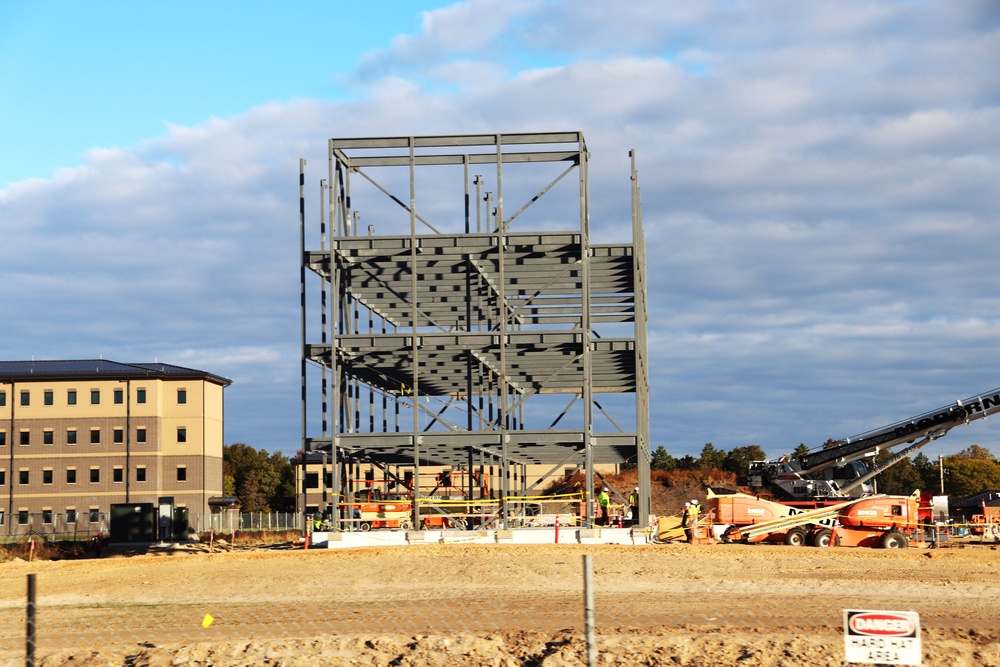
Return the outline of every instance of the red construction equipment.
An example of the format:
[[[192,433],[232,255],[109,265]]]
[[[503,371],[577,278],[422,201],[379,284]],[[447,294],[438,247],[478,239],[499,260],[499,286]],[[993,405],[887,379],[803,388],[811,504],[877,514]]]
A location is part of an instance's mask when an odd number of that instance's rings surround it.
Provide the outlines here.
[[[906,496],[876,495],[858,499],[852,499],[812,509],[803,509],[737,492],[721,493],[710,489],[708,493],[708,513],[715,525],[715,531],[724,542],[776,542],[794,546],[846,546],[896,548],[905,548],[914,540],[923,540],[923,533],[921,527],[928,518],[922,515],[919,492]]]
[[[398,494],[384,494],[376,488],[362,490],[358,495],[355,503],[341,503],[339,506],[344,516],[352,518],[351,525],[357,529],[363,531],[382,528],[393,528],[410,529],[411,523],[412,501],[405,496]]]

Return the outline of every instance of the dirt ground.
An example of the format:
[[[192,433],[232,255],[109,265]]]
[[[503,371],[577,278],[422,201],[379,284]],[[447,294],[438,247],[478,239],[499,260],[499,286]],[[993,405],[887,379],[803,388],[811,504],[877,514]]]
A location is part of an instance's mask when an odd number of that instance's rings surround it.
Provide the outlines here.
[[[25,665],[26,574],[37,573],[37,666],[415,665],[575,666],[588,664],[584,631],[583,554],[593,555],[597,665],[843,665],[843,609],[916,610],[920,614],[925,665],[1000,665],[1000,552],[989,546],[896,550],[730,545],[697,546],[682,544],[633,546],[429,544],[349,550],[262,550],[221,553],[182,553],[43,562],[14,561],[0,565],[0,665]]]

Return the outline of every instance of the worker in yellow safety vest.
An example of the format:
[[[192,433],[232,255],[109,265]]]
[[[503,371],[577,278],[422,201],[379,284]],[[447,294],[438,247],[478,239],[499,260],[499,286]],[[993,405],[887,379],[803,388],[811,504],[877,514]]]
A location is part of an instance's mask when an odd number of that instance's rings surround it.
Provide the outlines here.
[[[608,492],[608,488],[604,487],[598,495],[598,504],[600,508],[600,525],[605,526],[609,525],[609,510],[610,500]]]
[[[685,532],[689,543],[693,542],[695,534],[695,526],[697,522],[700,511],[699,501],[695,499],[686,504],[685,518],[686,520],[686,528]]]
[[[639,487],[635,487],[633,492],[629,495],[629,502],[631,514],[631,525],[639,525]]]

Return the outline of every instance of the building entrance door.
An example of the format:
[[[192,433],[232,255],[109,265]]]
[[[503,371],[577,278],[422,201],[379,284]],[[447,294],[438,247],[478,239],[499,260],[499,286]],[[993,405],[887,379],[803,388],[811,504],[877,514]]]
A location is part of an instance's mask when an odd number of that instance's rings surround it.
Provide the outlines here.
[[[158,540],[162,542],[172,540],[173,534],[173,511],[174,501],[173,497],[160,497],[158,503],[158,519],[157,523],[158,529]]]

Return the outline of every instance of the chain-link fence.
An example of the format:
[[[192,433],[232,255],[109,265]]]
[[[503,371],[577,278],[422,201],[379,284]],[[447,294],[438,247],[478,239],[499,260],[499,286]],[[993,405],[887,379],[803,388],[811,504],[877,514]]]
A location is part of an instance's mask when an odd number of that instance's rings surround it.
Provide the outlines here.
[[[255,533],[301,531],[303,526],[303,516],[292,512],[271,512],[241,513],[234,511],[225,511],[220,513],[198,514],[188,517],[186,524],[176,523],[172,517],[157,526],[151,537],[158,540],[183,540],[213,532],[222,535],[238,533]],[[0,543],[16,542],[34,536],[53,542],[68,541],[86,541],[100,535],[106,538],[110,537],[111,521],[110,513],[95,511],[78,513],[20,512],[0,523]]]
[[[535,526],[495,531],[442,530],[342,533],[343,538],[403,538],[389,547],[325,549],[296,542],[274,545],[162,545],[160,552],[126,558],[92,552],[73,562],[7,561],[0,568],[0,667],[24,664],[28,635],[41,665],[173,665],[229,667],[254,664],[295,667],[405,664],[421,667],[461,665],[581,667],[594,659],[601,665],[807,664],[840,667],[841,610],[861,603],[875,609],[918,609],[934,626],[925,663],[1000,665],[1000,636],[993,629],[1000,618],[1000,583],[981,575],[997,562],[989,545],[970,543],[949,553],[903,550],[889,558],[882,550],[743,545],[652,545],[639,539],[612,544],[610,540],[633,531],[617,528],[569,529],[556,541],[553,529]],[[26,624],[25,577],[37,574],[35,617]],[[586,593],[581,556],[593,554],[592,601]],[[548,532],[547,544],[524,544],[522,538]],[[244,525],[267,525],[266,516],[243,517]],[[959,586],[941,587],[942,580],[973,584],[975,591]],[[865,587],[857,589],[858,571],[864,573]],[[586,641],[590,623],[595,638]]]

